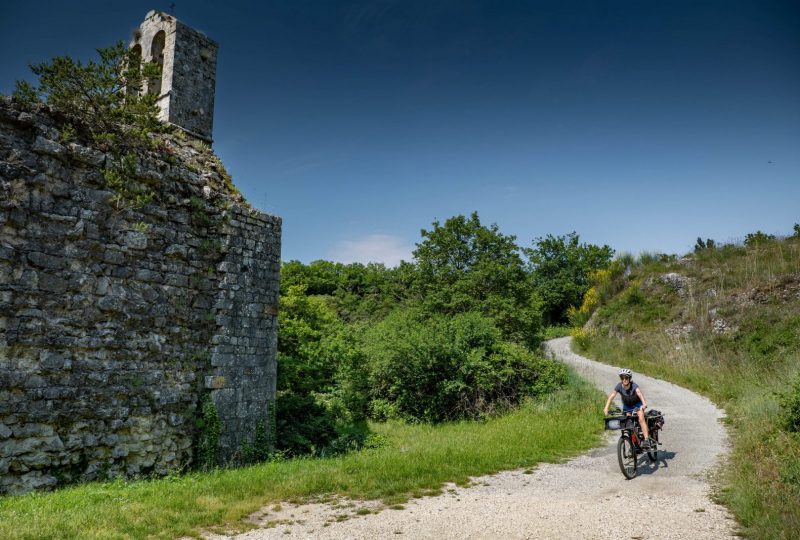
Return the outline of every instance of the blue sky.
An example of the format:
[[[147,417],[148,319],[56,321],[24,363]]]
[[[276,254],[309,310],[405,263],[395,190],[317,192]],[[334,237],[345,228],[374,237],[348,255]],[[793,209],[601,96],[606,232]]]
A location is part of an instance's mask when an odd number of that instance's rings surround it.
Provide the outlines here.
[[[409,257],[421,230],[434,221],[474,211],[526,247],[538,236],[577,231],[585,241],[613,246],[618,252],[660,251],[678,253],[689,251],[698,235],[728,242],[757,229],[785,235],[800,218],[800,3],[772,1],[511,1],[441,0],[308,1],[290,0],[258,2],[175,2],[174,15],[220,43],[214,132],[215,148],[244,194],[258,208],[284,218],[283,259],[381,261],[390,264]],[[85,60],[94,57],[94,49],[128,37],[150,9],[170,10],[170,1],[3,1],[0,23],[0,93],[10,93],[15,79],[31,77],[26,64],[65,54]]]

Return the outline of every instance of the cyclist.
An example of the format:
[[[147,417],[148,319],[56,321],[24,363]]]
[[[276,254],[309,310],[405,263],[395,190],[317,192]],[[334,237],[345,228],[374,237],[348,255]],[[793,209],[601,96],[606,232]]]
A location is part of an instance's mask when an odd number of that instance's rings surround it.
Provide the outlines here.
[[[652,444],[644,412],[647,407],[646,399],[638,385],[632,381],[632,370],[624,368],[619,371],[619,376],[621,380],[610,394],[604,409],[604,414],[608,415],[609,407],[616,396],[619,393],[622,399],[623,405],[623,412],[628,413],[636,413],[644,435],[644,440],[641,445],[644,448],[650,448]]]

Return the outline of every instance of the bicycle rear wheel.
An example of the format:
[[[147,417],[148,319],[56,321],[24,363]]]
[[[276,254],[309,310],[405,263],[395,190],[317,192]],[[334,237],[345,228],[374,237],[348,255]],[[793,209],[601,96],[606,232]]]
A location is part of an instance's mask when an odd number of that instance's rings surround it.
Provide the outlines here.
[[[637,457],[634,445],[629,436],[624,435],[619,438],[617,448],[618,460],[620,468],[623,474],[627,479],[631,479],[635,477],[637,473]]]
[[[648,459],[652,462],[657,462],[657,452],[658,454],[657,446],[653,446],[652,449],[647,452]],[[658,429],[653,429],[650,434],[652,440],[656,443],[658,443]]]

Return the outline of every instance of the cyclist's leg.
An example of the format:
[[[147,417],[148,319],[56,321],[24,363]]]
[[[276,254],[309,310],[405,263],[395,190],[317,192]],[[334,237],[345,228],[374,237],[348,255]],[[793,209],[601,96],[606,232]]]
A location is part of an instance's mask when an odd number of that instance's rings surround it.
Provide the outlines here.
[[[649,430],[643,409],[640,405],[637,410],[637,413],[639,420],[644,436],[645,440],[649,440],[650,437]]]

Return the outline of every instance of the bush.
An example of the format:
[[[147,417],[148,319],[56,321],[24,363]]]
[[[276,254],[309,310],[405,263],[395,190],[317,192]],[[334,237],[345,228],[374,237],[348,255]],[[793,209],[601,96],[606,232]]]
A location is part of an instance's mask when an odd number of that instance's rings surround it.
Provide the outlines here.
[[[325,407],[317,402],[313,396],[309,395],[286,394],[278,396],[276,400],[276,448],[289,456],[297,456],[305,454],[318,454],[338,437],[335,426],[335,420]]]
[[[573,340],[580,350],[584,351],[588,350],[591,340],[596,335],[592,329],[587,329],[578,327],[573,329],[571,333]]]
[[[527,396],[537,396],[550,392],[565,382],[565,372],[562,366],[533,353],[521,345],[503,341],[500,332],[491,319],[473,312],[448,317],[442,316],[422,317],[417,311],[397,311],[365,333],[364,348],[369,364],[370,412],[376,418],[399,418],[411,421],[437,422],[467,418],[477,418],[518,403]]]
[[[776,239],[774,235],[767,234],[759,230],[754,233],[747,234],[744,241],[744,245],[747,247],[756,247],[767,243]]]

